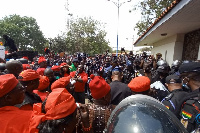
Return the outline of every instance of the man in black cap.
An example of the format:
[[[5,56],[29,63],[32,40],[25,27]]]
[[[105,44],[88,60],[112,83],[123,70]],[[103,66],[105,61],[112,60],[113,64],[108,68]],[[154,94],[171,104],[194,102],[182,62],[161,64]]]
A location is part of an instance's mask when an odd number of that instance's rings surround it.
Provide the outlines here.
[[[179,117],[180,109],[181,111],[181,106],[180,102],[183,97],[187,95],[188,95],[188,93],[184,91],[183,91],[180,77],[176,75],[170,75],[166,77],[166,83],[165,83],[167,87],[170,92],[170,94],[165,97],[161,102],[171,111],[178,117]]]
[[[112,82],[110,83],[111,91],[111,104],[116,105],[118,105],[122,100],[131,95],[132,95],[132,91],[130,89],[127,84],[121,82],[123,76],[121,71],[119,67],[115,67],[112,71],[112,77],[111,75]]]
[[[181,75],[182,83],[185,87],[191,90],[191,91],[188,95],[183,98],[184,101],[181,103],[183,103],[181,113],[180,111],[181,118],[181,122],[189,132],[191,132],[198,129],[200,124],[200,85],[200,62],[189,62],[191,63],[182,64],[179,69]]]

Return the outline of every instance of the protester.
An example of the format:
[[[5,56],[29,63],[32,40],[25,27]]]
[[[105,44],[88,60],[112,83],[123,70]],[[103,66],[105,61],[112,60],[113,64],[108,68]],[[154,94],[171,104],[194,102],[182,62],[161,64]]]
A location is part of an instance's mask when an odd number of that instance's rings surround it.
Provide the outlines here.
[[[133,95],[134,94],[141,94],[148,95],[153,97],[155,94],[153,90],[151,89],[150,88],[150,79],[148,77],[142,76],[138,76],[140,77],[137,77],[131,80],[131,81],[128,85],[128,86],[131,90]]]
[[[60,68],[60,73],[61,77],[66,77],[70,75],[70,71],[69,66],[67,63],[61,63]]]
[[[85,102],[85,84],[86,84],[88,80],[88,76],[84,71],[83,65],[79,65],[78,68],[78,70],[70,73],[70,75],[75,82],[74,87],[75,85],[74,92],[74,97],[76,101],[76,102],[84,104]]]
[[[7,72],[6,70],[7,74],[11,74],[15,75],[16,78],[18,78],[19,74],[22,72],[23,68],[22,63],[18,61],[14,60],[10,60],[12,61],[7,61],[6,64],[6,66],[5,66],[7,70]]]
[[[41,58],[40,56],[38,60],[39,68],[38,67],[37,72],[38,74],[43,76],[44,75],[44,71],[47,67],[47,62],[45,58],[46,57],[41,56]]]
[[[35,90],[33,90],[34,93],[40,96],[41,100],[44,101],[48,95],[49,94],[48,89],[48,87],[50,83],[48,77],[44,76],[41,76],[40,74],[39,84],[38,88]]]
[[[0,124],[0,132],[3,133],[28,133],[29,125],[32,114],[32,111],[27,111],[21,110],[17,107],[14,106],[23,102],[25,96],[24,91],[25,93],[25,89],[22,85],[15,77],[13,74],[6,74],[0,76]]]
[[[52,83],[56,81],[56,76],[55,78],[54,73],[52,69],[50,68],[46,68],[44,72],[44,76],[47,76],[49,80],[50,84],[49,83],[48,91],[51,92],[51,87]]]
[[[76,126],[77,106],[73,97],[65,88],[57,88],[52,90],[47,99],[43,104],[41,103],[34,104],[34,105],[33,109],[34,113],[33,117],[30,123],[30,133],[37,133],[35,132],[44,133],[62,133],[64,132],[69,133],[73,133],[73,130],[74,132]],[[85,110],[81,108],[80,109],[80,116],[83,128],[87,129],[89,118],[89,114],[82,112]],[[85,131],[89,133],[91,131]]]
[[[76,71],[79,64],[79,60],[76,58],[74,58],[72,62],[72,64],[69,69],[70,69],[70,72]]]
[[[89,87],[91,91],[91,94],[93,98],[94,103],[86,105],[89,110],[89,116],[90,130],[91,130],[95,133],[103,133],[103,131],[106,127],[106,124],[111,113],[111,112],[114,108],[115,107],[110,104],[110,98],[111,96],[110,91],[110,87],[103,78],[99,76],[94,76],[93,74],[89,77],[91,78],[91,82],[89,83]],[[82,132],[80,131],[79,131],[80,133]]]
[[[66,88],[71,95],[73,96],[74,94],[74,84],[73,84],[70,82],[71,78],[70,76],[66,77],[63,77],[55,81],[51,86],[51,90],[58,88]]]
[[[21,109],[28,110],[32,110],[33,108],[33,104],[35,103],[39,103],[43,101],[41,99],[37,94],[33,93],[33,90],[37,89],[39,85],[39,82],[40,76],[36,71],[31,69],[27,69],[27,70],[22,71],[19,76],[18,79],[22,85],[26,88],[25,97],[24,101],[22,101],[24,102],[16,106],[19,107]]]

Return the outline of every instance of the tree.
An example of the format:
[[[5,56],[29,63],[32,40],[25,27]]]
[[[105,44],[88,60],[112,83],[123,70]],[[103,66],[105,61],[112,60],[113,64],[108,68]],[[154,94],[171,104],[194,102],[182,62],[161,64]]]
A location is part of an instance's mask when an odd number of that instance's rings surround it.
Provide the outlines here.
[[[137,30],[137,35],[139,35],[139,36],[143,34],[146,30],[162,13],[166,8],[170,6],[170,4],[175,0],[143,0],[139,2],[140,3],[136,5],[138,6],[135,6],[133,10],[140,10],[141,12],[142,17],[140,21],[136,23],[135,29]]]
[[[58,53],[62,52],[66,52],[68,48],[67,49],[66,40],[66,33],[62,33],[60,36],[58,33],[57,37],[53,38],[48,38],[49,42],[48,46],[47,43],[45,46],[50,48],[50,50],[55,52]]]
[[[106,34],[107,34],[103,29],[102,31],[103,25],[103,24],[98,21],[93,19],[90,16],[89,18],[83,17],[85,18],[80,18],[72,19],[70,22],[70,27],[68,33],[67,31],[66,45],[67,49],[70,53],[81,52],[87,53],[90,55],[99,54],[105,52],[108,48],[111,52],[111,48],[108,45],[108,41],[105,40]]]
[[[26,17],[28,16],[21,17],[18,15],[11,15],[5,17],[1,20],[0,21],[0,35],[1,37],[4,33],[5,34],[11,37],[15,42],[15,43],[19,50],[33,50],[37,51],[41,53],[44,49],[44,45],[46,41],[44,37],[42,32],[40,30],[38,25],[37,24],[36,19],[35,19],[31,17]]]

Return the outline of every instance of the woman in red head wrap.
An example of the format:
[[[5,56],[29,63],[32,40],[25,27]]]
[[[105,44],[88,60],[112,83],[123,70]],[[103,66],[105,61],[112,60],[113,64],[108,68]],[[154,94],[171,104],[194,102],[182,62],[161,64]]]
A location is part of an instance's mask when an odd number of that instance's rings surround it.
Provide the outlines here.
[[[64,88],[55,88],[57,89],[53,89],[43,104],[41,103],[34,104],[33,109],[34,114],[30,123],[30,133],[61,133],[65,132],[66,133],[72,133],[75,129],[76,123],[77,123],[76,119],[77,111],[77,105],[72,95]],[[88,114],[82,106],[80,109],[82,121],[85,126],[89,125],[88,120],[89,122],[89,116]]]

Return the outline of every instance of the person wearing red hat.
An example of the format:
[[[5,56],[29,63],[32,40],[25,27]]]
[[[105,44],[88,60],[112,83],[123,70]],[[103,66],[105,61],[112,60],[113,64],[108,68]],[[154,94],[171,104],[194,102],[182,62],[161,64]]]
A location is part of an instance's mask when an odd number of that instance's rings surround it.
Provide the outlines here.
[[[0,124],[0,132],[3,133],[28,133],[28,129],[30,120],[32,115],[32,111],[27,111],[21,110],[17,107],[14,106],[21,103],[22,103],[25,96],[24,91],[25,93],[25,89],[22,85],[15,77],[13,74],[6,74],[0,76]]]
[[[53,70],[53,71],[55,78],[58,79],[61,77],[60,70],[61,69],[60,66],[55,65],[50,68]]]
[[[85,104],[85,84],[86,84],[88,80],[88,76],[87,73],[84,72],[84,68],[83,65],[79,65],[78,68],[78,70],[70,73],[70,75],[74,81],[75,81],[77,82],[73,85],[75,86],[74,93],[74,97],[76,101],[76,102],[80,103]]]
[[[31,66],[28,64],[22,64],[23,68],[23,70],[31,69]]]
[[[38,60],[39,68],[38,67],[37,72],[38,74],[43,76],[44,74],[44,70],[45,70],[47,66],[47,62],[45,58],[46,57],[41,56],[41,58],[40,56]]]
[[[51,86],[51,90],[58,88],[66,88],[67,89],[69,93],[73,95],[74,93],[74,85],[70,82],[71,78],[70,76],[66,77],[63,77],[55,81]]]
[[[34,93],[40,96],[41,100],[44,101],[48,95],[49,94],[48,89],[48,87],[50,83],[48,77],[44,76],[41,76],[40,74],[39,84],[38,88],[35,90],[33,90]]]
[[[150,79],[148,77],[144,76],[138,76],[140,77],[136,77],[133,79],[131,81],[128,85],[128,86],[131,90],[133,94],[141,94],[148,95],[152,96],[153,94],[152,90],[150,88]]]
[[[107,122],[112,110],[114,109],[114,106],[110,104],[111,95],[110,92],[110,87],[108,83],[100,76],[94,76],[93,74],[91,75],[90,76],[91,80],[89,84],[89,86],[93,100],[94,103],[86,105],[89,110],[90,121],[91,130],[96,133],[102,133],[103,131],[106,127]]]
[[[22,101],[24,102],[16,106],[19,107],[21,109],[28,110],[32,110],[33,104],[36,103],[42,102],[41,98],[37,95],[38,94],[33,93],[33,90],[37,89],[39,85],[39,82],[40,76],[36,71],[31,69],[27,69],[27,70],[22,71],[19,76],[18,79],[22,85],[26,88],[25,97],[24,101]]]
[[[80,121],[83,125],[83,130],[86,130],[86,132],[91,132],[87,126],[89,125],[89,115],[86,111],[86,109],[82,106],[78,107],[80,105],[75,103],[75,100],[71,94],[64,88],[56,88],[58,89],[53,89],[52,91],[47,98],[45,103],[44,104],[40,103],[34,104],[33,109],[34,114],[30,123],[29,133],[36,133],[40,132],[42,133],[46,132],[51,133],[62,133],[64,132],[69,133],[73,133],[74,130],[76,130],[76,126],[77,120],[76,122],[77,112],[77,108],[81,112],[80,115],[81,118]]]
[[[67,63],[61,63],[60,67],[60,71],[61,77],[66,77],[70,75],[70,71],[69,66]]]

